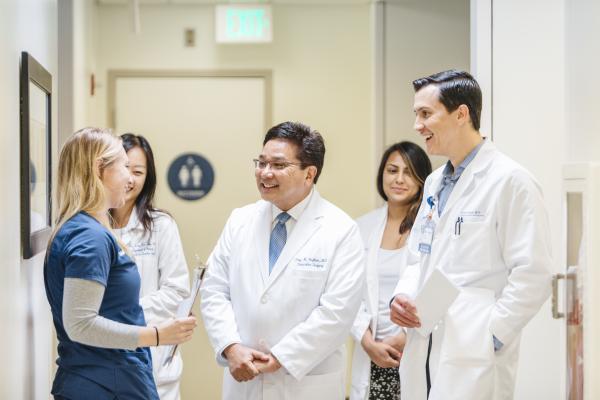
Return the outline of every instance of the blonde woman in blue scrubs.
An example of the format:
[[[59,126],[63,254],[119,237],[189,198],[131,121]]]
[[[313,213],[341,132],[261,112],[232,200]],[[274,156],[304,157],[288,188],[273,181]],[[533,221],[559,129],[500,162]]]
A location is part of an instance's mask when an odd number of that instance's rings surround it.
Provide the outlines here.
[[[65,144],[61,152],[58,169],[58,219],[48,247],[44,268],[44,282],[58,338],[58,368],[51,391],[55,399],[80,399],[109,400],[120,399],[159,400],[152,374],[152,363],[149,347],[161,344],[177,344],[190,340],[196,325],[195,317],[172,320],[160,325],[147,326],[142,308],[139,302],[140,278],[136,265],[128,255],[127,250],[113,235],[109,222],[109,209],[122,206],[131,178],[128,168],[128,160],[120,139],[103,129],[85,128],[75,133]]]

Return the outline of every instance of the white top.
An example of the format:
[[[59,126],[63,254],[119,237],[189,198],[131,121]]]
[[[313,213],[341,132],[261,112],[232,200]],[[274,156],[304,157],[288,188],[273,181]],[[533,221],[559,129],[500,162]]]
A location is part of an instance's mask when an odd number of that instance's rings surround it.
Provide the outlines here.
[[[113,230],[128,248],[139,270],[141,279],[140,302],[144,312],[147,325],[157,325],[175,316],[179,303],[190,294],[188,270],[181,241],[176,223],[173,218],[164,213],[152,212],[153,223],[151,235],[145,234],[141,223],[137,217],[135,206],[126,227]],[[169,346],[150,347],[152,353],[154,376],[157,386],[166,385],[180,380],[182,369],[182,362],[179,353],[168,366],[161,366]]]
[[[389,304],[395,288],[406,265],[405,258],[406,246],[399,249],[389,250],[379,248],[377,260],[377,269],[379,288],[378,313],[377,328],[375,334],[375,340],[381,340],[386,337],[399,334],[401,330],[399,326],[390,321],[390,311]]]

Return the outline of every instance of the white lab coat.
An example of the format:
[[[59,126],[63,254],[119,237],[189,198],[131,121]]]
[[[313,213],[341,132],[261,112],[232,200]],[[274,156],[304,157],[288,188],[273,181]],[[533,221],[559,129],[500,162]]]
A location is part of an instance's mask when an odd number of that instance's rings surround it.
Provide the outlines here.
[[[361,346],[361,339],[369,326],[374,334],[377,330],[378,322],[379,283],[377,258],[387,221],[388,208],[386,203],[385,205],[357,219],[357,223],[365,246],[366,266],[366,285],[363,299],[351,331],[352,336],[355,341],[352,364],[352,379],[350,400],[366,400],[369,393],[371,359]],[[401,269],[406,264],[402,264],[397,267]]]
[[[426,181],[424,198],[409,240],[410,257],[417,263],[410,265],[394,292],[414,296],[419,286],[435,267],[445,273],[460,290],[460,294],[434,330],[430,364],[432,384],[429,400],[499,400],[512,399],[521,331],[549,296],[550,284],[549,267],[552,263],[548,220],[539,185],[525,169],[498,151],[492,143],[486,141],[455,185],[440,218],[436,209],[432,213],[435,229],[431,254],[418,254],[421,226],[430,209],[426,199],[430,196],[435,197],[440,185],[443,167],[435,171]],[[426,380],[425,369],[428,339],[410,328],[400,370],[403,400],[426,400]],[[493,334],[505,345],[499,351],[494,352]],[[457,217],[463,218],[459,234],[455,233]]]
[[[363,246],[357,226],[345,213],[325,200],[314,190],[306,207],[289,236],[287,242],[270,275],[268,264],[268,251],[272,220],[271,204],[262,200],[233,211],[209,260],[209,266],[201,291],[201,310],[206,330],[216,353],[217,361],[224,366],[228,365],[221,352],[230,344],[237,343],[266,352],[271,351],[283,366],[276,373],[260,375],[251,381],[243,383],[236,382],[225,367],[222,397],[227,400],[340,400],[344,398],[345,351],[344,345],[360,303],[364,277]]]
[[[138,220],[135,207],[125,228],[114,230],[131,252],[139,270],[141,279],[140,301],[148,325],[157,325],[175,316],[179,303],[185,298],[189,296],[189,278],[187,265],[176,223],[171,217],[163,213],[157,212],[152,212],[153,223],[151,236],[145,235],[142,224]],[[167,354],[170,346],[150,347],[152,355],[154,378],[161,400],[175,400],[180,398],[179,389],[179,384],[182,371],[182,360],[178,353],[167,367],[161,365]]]

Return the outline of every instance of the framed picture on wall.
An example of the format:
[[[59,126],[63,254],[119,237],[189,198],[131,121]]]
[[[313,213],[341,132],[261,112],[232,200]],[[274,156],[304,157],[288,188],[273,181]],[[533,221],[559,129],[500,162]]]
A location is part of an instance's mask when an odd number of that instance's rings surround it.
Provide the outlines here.
[[[52,75],[27,52],[21,52],[20,92],[20,157],[21,231],[22,254],[24,259],[28,259],[45,250],[51,231],[52,220],[51,185],[52,170],[51,165],[51,121]]]

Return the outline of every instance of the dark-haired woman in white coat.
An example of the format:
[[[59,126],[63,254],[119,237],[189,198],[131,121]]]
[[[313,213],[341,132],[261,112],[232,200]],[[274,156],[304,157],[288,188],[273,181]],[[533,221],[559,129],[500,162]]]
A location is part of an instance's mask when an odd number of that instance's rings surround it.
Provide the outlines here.
[[[154,207],[154,194],[156,190],[157,178],[154,156],[149,143],[143,136],[129,133],[120,136],[129,160],[129,166],[132,177],[131,183],[128,187],[125,203],[122,207],[111,210],[113,221],[113,231],[127,246],[135,259],[141,279],[140,302],[147,322],[157,324],[175,317],[178,305],[189,295],[189,276],[183,248],[176,222],[167,212]],[[160,400],[180,400],[180,383],[183,366],[182,359],[178,351],[168,365],[164,363],[171,350],[171,346],[158,346],[151,349],[152,354],[153,374]]]
[[[406,266],[406,252],[405,243],[413,224],[422,198],[424,181],[431,172],[431,163],[425,152],[417,145],[411,142],[401,142],[390,146],[382,156],[377,177],[377,188],[380,195],[386,202],[384,206],[361,217],[357,220],[365,247],[367,267],[365,291],[363,302],[357,316],[351,333],[356,343],[352,363],[352,375],[351,400],[400,400],[400,384],[398,370],[405,341],[405,333],[401,328],[390,321],[389,303],[396,285]]]

